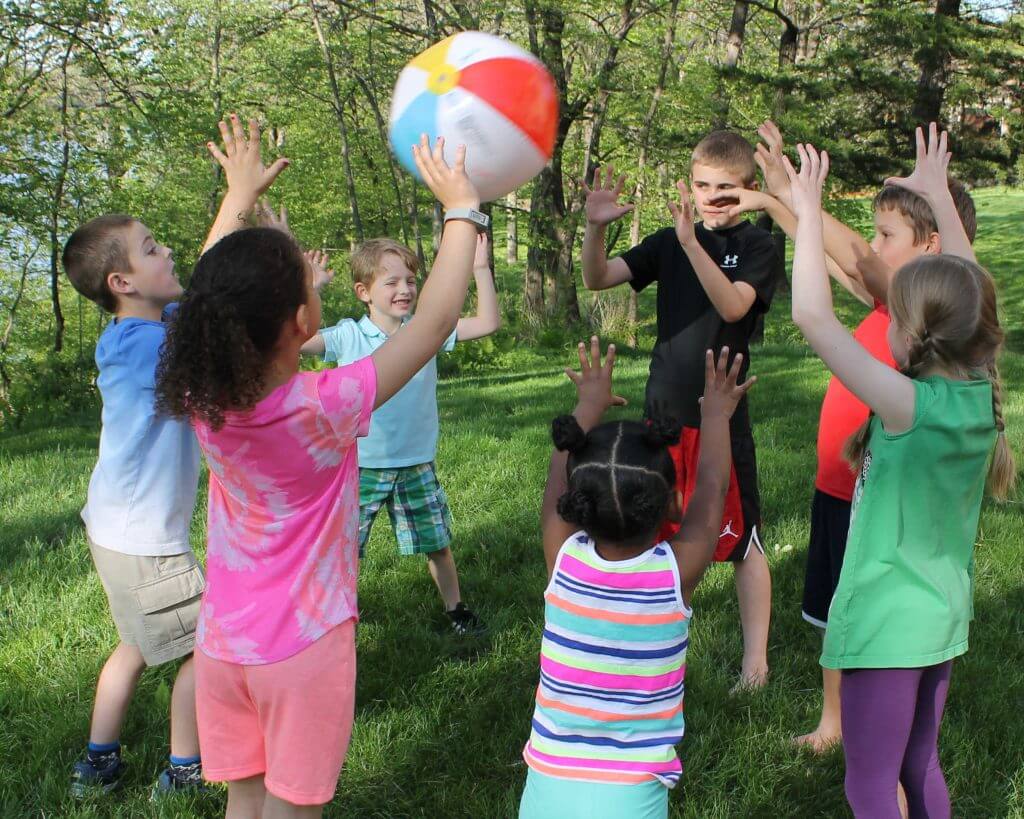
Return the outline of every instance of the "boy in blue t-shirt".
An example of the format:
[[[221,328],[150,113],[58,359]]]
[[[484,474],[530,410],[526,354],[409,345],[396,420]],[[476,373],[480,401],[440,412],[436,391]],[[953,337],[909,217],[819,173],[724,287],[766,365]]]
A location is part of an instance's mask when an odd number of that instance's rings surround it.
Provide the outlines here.
[[[484,631],[479,618],[462,602],[457,571],[451,549],[451,517],[444,491],[438,482],[434,467],[438,434],[436,358],[431,360],[393,397],[373,413],[368,436],[358,439],[360,478],[360,553],[362,557],[375,515],[386,505],[401,555],[426,554],[430,570],[456,634],[463,635]],[[416,302],[418,258],[405,245],[384,237],[361,243],[352,254],[350,262],[356,296],[367,305],[368,314],[358,321],[346,319],[314,336],[302,350],[344,365],[369,355],[410,320]],[[500,328],[500,316],[493,277],[489,269],[487,236],[480,235],[474,262],[474,275],[478,299],[477,315],[461,318],[442,349],[449,352],[458,341],[483,338]]]
[[[169,765],[157,779],[154,794],[199,787],[202,773],[195,715],[195,683],[191,656],[204,576],[189,543],[189,531],[199,477],[199,447],[189,423],[159,414],[154,402],[156,371],[169,320],[183,291],[175,273],[171,250],[157,242],[142,222],[125,215],[103,215],[76,229],[63,248],[63,267],[76,290],[115,316],[102,333],[96,346],[97,382],[103,402],[99,452],[82,515],[92,556],[105,591],[120,641],[105,664],[98,680],[86,755],[73,766],[71,794],[82,798],[92,791],[112,792],[120,783],[124,770],[119,739],[126,712],[144,668],[183,658],[171,694],[171,735]],[[266,169],[261,162],[257,124],[250,121],[248,141],[235,114],[230,125],[219,123],[225,146],[224,153],[207,144],[225,170],[229,188],[204,248],[242,226],[258,198],[288,162],[282,159]]]

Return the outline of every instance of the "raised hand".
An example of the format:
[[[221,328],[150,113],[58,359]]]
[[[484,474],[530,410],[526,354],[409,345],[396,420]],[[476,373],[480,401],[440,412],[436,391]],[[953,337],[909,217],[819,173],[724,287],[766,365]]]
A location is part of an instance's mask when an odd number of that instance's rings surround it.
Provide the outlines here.
[[[799,220],[816,215],[820,217],[823,185],[829,169],[829,160],[827,152],[819,152],[810,144],[798,144],[797,149],[800,159],[800,169],[797,173],[788,157],[783,156],[783,162],[790,184],[794,212]]]
[[[676,236],[683,248],[688,247],[696,242],[693,214],[693,208],[688,187],[684,179],[679,179],[676,184],[681,200],[677,203],[669,201],[668,208],[674,219]]]
[[[614,395],[612,391],[612,376],[615,358],[615,346],[612,344],[607,347],[604,363],[602,365],[598,336],[591,337],[589,356],[585,343],[580,341],[577,349],[580,365],[579,373],[567,367],[564,371],[576,386],[578,397],[577,408],[596,415],[595,422],[610,406],[624,406],[628,402],[624,398]]]
[[[332,281],[335,275],[335,271],[329,267],[329,257],[326,252],[318,250],[309,250],[302,253],[311,267],[314,275],[313,284],[315,289],[319,290]]]
[[[738,200],[736,204],[730,207],[726,214],[731,218],[750,212],[763,211],[771,200],[769,195],[762,191],[743,188],[737,188],[730,191],[730,195]]]
[[[783,138],[781,132],[775,123],[768,119],[756,130],[763,141],[755,147],[755,161],[763,173],[768,191],[777,198],[785,196],[788,192],[790,183],[783,162]]]
[[[450,167],[444,159],[444,137],[438,137],[432,150],[427,135],[422,134],[419,146],[412,146],[414,161],[421,178],[446,210],[456,208],[478,208],[480,204],[480,196],[465,170],[466,145],[459,145],[457,149],[454,164]]]
[[[486,233],[480,233],[477,238],[476,248],[474,256],[473,267],[474,271],[490,270],[489,240]]]
[[[907,189],[929,201],[936,196],[948,192],[947,170],[952,155],[948,150],[948,136],[946,131],[939,132],[937,124],[933,121],[929,126],[927,144],[921,127],[916,128],[916,161],[914,169],[909,177],[890,177],[885,180],[885,185],[896,185]]]
[[[602,181],[602,168],[595,169],[593,183],[593,187],[588,186],[585,181],[580,182],[586,195],[585,210],[588,223],[598,226],[604,226],[617,220],[634,209],[634,204],[619,204],[619,200],[625,181],[625,175],[620,175],[616,180],[614,176],[614,167],[610,165],[604,169],[604,177]]]
[[[224,170],[228,185],[228,193],[249,202],[249,208],[269,188],[281,171],[290,164],[287,158],[279,158],[268,167],[264,166],[261,156],[259,126],[255,119],[249,119],[248,137],[244,132],[237,114],[230,114],[230,124],[222,120],[219,125],[224,147],[223,152],[212,142],[207,143],[208,150]]]
[[[279,213],[275,213],[268,201],[265,197],[259,200],[253,212],[254,221],[258,226],[276,229],[290,236],[293,235],[290,229],[286,207],[282,203]]]
[[[716,363],[713,351],[709,348],[706,352],[704,393],[700,401],[702,417],[706,418],[716,415],[729,419],[733,414],[739,402],[746,393],[756,382],[756,377],[751,377],[741,384],[737,383],[743,360],[743,354],[736,355],[731,366],[727,368],[729,347],[722,347]]]

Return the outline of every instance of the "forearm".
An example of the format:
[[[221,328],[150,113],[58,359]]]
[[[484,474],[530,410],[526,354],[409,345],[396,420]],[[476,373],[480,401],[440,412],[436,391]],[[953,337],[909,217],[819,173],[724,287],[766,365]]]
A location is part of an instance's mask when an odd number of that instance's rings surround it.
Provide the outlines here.
[[[792,319],[814,347],[813,336],[822,323],[830,319],[835,321],[831,289],[828,280],[822,236],[822,219],[816,214],[800,220],[795,245],[792,281]]]
[[[221,239],[234,232],[245,227],[256,201],[254,197],[234,193],[229,189],[225,195],[205,242],[202,251],[204,253]]]
[[[476,318],[487,331],[484,335],[496,331],[500,326],[500,313],[494,278],[488,267],[473,270],[477,295],[477,309]]]
[[[415,318],[409,327],[418,322],[420,330],[430,335],[427,343],[437,349],[454,329],[468,292],[469,276],[477,234],[475,226],[462,220],[452,220],[445,225],[439,250],[419,297]]]
[[[750,310],[750,304],[745,302],[733,282],[731,282],[698,242],[694,240],[683,246],[684,252],[691,263],[702,286],[712,304],[723,320],[730,323],[740,320]]]
[[[977,263],[977,259],[956,208],[952,197],[947,186],[942,191],[927,197],[927,201],[931,208],[936,221],[940,238],[942,252],[947,254],[954,255],[972,262]]]
[[[824,252],[833,259],[843,272],[850,276],[859,278],[858,263],[865,258],[875,255],[869,243],[858,233],[847,226],[823,209],[822,214],[822,220],[824,236]]]
[[[607,277],[608,263],[605,247],[605,236],[606,226],[587,223],[585,230],[581,255],[582,276],[585,287],[591,290],[602,290]]]

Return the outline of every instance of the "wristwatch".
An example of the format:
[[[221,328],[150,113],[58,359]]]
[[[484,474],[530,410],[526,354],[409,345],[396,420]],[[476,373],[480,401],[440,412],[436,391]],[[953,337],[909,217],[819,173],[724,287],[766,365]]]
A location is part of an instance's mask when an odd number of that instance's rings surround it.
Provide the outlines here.
[[[444,217],[444,222],[446,223],[452,220],[465,220],[474,224],[479,232],[485,231],[490,224],[490,217],[480,211],[470,208],[454,208],[445,212]]]

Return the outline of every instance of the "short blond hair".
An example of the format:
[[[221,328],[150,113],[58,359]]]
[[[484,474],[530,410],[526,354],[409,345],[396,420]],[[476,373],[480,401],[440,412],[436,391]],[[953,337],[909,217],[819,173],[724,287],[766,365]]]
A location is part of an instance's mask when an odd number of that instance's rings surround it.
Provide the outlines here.
[[[367,240],[359,244],[352,253],[350,259],[350,267],[353,284],[362,284],[368,288],[380,270],[380,263],[385,254],[391,253],[396,255],[413,274],[418,273],[419,267],[418,256],[405,245],[389,238],[384,237]]]
[[[698,163],[728,171],[741,177],[745,186],[751,186],[756,178],[756,165],[754,159],[755,152],[753,146],[744,138],[735,132],[724,130],[718,130],[710,133],[701,140],[693,150],[690,167]]]

